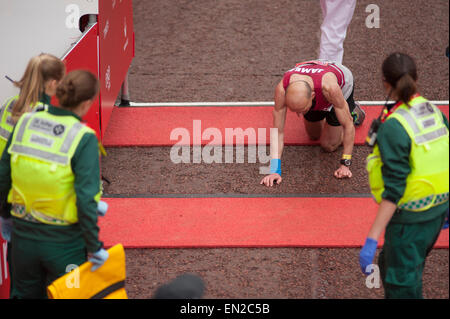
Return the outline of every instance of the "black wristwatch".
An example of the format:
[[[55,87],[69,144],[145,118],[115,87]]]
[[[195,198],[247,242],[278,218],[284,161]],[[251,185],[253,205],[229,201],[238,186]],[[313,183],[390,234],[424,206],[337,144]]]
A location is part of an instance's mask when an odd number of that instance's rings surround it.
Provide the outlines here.
[[[346,165],[344,166],[350,167],[352,162],[352,160],[350,159],[341,159],[340,162],[341,165]]]

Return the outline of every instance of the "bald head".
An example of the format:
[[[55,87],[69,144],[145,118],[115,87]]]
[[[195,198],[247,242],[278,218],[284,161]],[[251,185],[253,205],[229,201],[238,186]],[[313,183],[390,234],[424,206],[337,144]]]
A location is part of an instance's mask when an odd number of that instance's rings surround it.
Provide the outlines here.
[[[312,97],[312,90],[309,84],[306,81],[301,80],[295,81],[290,83],[286,90],[286,96],[285,94],[286,102],[286,106],[292,111],[300,113],[306,112],[311,103]]]

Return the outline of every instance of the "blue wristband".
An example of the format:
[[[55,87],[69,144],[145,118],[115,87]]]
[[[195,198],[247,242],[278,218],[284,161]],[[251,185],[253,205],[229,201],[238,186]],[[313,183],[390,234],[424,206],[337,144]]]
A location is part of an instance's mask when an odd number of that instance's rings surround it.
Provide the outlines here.
[[[281,175],[281,159],[271,159],[270,164],[270,173],[276,173],[280,175]]]

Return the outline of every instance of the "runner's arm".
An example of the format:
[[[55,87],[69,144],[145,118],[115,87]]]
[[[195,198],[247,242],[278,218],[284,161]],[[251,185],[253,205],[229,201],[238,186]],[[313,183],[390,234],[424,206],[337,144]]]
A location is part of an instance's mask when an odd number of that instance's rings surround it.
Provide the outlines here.
[[[355,134],[355,129],[353,123],[353,119],[350,113],[348,104],[343,95],[341,89],[338,84],[335,82],[329,85],[323,87],[323,92],[324,96],[329,102],[333,104],[336,115],[338,120],[343,128],[343,154],[351,155],[353,150]]]
[[[273,127],[278,130],[278,134],[274,135],[275,136],[270,135],[271,141],[270,140],[271,150],[270,148],[272,158],[276,158],[281,159],[282,154],[284,146],[284,129],[286,118],[287,109],[285,103],[285,91],[281,80],[280,83],[276,86],[274,99],[273,120]]]

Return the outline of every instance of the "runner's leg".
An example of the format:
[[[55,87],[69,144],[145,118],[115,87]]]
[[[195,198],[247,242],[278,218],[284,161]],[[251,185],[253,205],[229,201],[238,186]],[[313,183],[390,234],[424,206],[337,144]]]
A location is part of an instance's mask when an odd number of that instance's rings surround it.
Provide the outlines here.
[[[320,144],[323,149],[327,152],[333,152],[342,144],[343,138],[343,130],[342,126],[332,126],[327,123],[325,123],[323,127],[322,134],[322,135],[320,139]]]
[[[312,122],[305,119],[303,120],[306,131],[308,135],[311,140],[319,140],[321,136],[325,120],[324,122],[324,120],[313,122]]]

